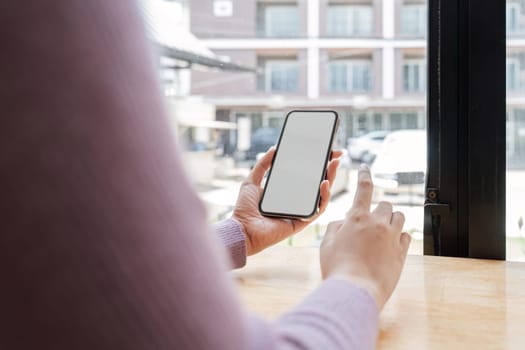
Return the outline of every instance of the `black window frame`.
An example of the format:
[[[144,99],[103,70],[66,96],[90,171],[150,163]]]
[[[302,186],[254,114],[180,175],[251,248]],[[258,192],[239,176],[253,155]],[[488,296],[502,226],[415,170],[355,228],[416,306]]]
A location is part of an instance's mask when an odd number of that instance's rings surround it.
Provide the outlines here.
[[[482,0],[429,0],[428,32],[427,97],[428,164],[426,186],[424,241],[424,254],[429,255],[500,259],[505,259],[506,235],[505,231],[506,131],[506,1]]]

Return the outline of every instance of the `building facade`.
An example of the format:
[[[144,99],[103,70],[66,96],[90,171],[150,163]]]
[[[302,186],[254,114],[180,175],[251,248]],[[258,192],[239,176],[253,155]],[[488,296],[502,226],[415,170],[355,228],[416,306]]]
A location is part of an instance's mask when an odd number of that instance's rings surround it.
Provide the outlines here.
[[[202,96],[217,107],[217,120],[236,122],[242,120],[243,129],[238,131],[246,134],[260,127],[281,125],[285,111],[295,108],[328,108],[337,110],[342,118],[339,142],[344,147],[347,138],[376,130],[423,129],[426,125],[426,41],[428,4],[424,0],[190,0],[190,30],[214,53],[229,57],[232,61],[257,68],[257,73],[227,73],[215,70],[194,70],[191,79],[191,94]],[[523,34],[524,0],[509,0],[507,4],[507,27],[509,38],[509,49],[507,62],[508,80],[508,146],[510,157],[521,157],[525,155],[525,109],[523,71],[525,67],[525,42]],[[246,147],[250,140],[232,133],[229,142],[242,149]]]

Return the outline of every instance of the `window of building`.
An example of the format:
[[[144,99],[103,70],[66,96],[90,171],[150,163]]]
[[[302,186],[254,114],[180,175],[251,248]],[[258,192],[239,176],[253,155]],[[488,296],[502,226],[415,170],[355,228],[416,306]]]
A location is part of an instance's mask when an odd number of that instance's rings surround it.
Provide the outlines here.
[[[366,132],[369,130],[368,125],[368,119],[366,113],[360,113],[357,118],[357,124],[358,134],[361,134]]]
[[[520,62],[518,58],[508,57],[506,61],[506,85],[507,91],[511,92],[520,90],[521,86],[520,73],[521,71],[520,66]]]
[[[372,81],[371,80],[371,60],[349,60],[333,61],[329,63],[329,92],[367,92],[371,90]]]
[[[381,130],[384,128],[383,125],[383,115],[379,113],[374,113],[373,118],[373,130]]]
[[[406,129],[417,129],[418,127],[418,117],[417,113],[407,113],[406,118]]]
[[[424,59],[405,59],[403,66],[403,88],[404,92],[414,93],[417,92],[424,92],[426,89],[426,64]]]
[[[373,13],[372,6],[358,5],[331,5],[328,7],[327,20],[327,32],[329,36],[343,37],[354,36],[369,36],[372,34],[373,18]]]
[[[416,36],[421,37],[426,36],[427,24],[427,4],[406,4],[402,6],[401,15],[401,34],[408,36]]]
[[[394,130],[399,130],[403,129],[403,127],[402,114],[397,112],[390,114],[390,130],[396,131]]]
[[[299,33],[299,15],[297,5],[293,4],[270,4],[260,3],[258,6],[257,20],[259,36],[270,37],[296,37]]]
[[[259,90],[272,93],[279,92],[294,92],[298,91],[299,81],[299,67],[297,61],[289,59],[262,60],[263,70],[264,73],[259,77],[258,86]]]
[[[519,2],[506,2],[506,30],[508,35],[519,34],[520,30],[521,6]]]

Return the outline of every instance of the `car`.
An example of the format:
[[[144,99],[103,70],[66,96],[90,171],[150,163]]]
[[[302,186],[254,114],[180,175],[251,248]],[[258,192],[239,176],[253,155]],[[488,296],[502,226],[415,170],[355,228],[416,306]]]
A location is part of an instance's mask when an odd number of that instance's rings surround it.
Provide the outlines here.
[[[262,127],[256,130],[251,136],[251,141],[250,148],[246,151],[245,159],[254,163],[259,153],[263,153],[267,151],[270,147],[277,144],[281,130],[280,128]]]
[[[413,198],[419,202],[424,198],[427,151],[426,132],[423,130],[401,130],[393,132],[386,136],[379,151],[371,166],[372,178],[375,190],[375,199],[379,199],[384,195],[395,195],[406,194]]]
[[[378,131],[374,131],[358,137],[353,137],[348,139],[348,145],[347,149],[351,159],[357,161],[361,161],[369,163],[373,160],[373,158],[377,153],[385,137],[391,132],[386,130],[380,130]]]

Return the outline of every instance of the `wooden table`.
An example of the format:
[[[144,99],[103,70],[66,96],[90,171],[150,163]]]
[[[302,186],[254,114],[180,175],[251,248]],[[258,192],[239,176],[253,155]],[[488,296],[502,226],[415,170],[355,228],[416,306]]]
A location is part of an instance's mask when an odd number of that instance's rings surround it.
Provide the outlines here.
[[[420,256],[409,256],[398,287],[380,315],[378,349],[525,349],[525,263],[517,263],[497,261]],[[250,309],[270,319],[275,317],[296,304],[321,282],[317,249],[277,246],[249,258],[246,268],[235,272],[241,294]]]

